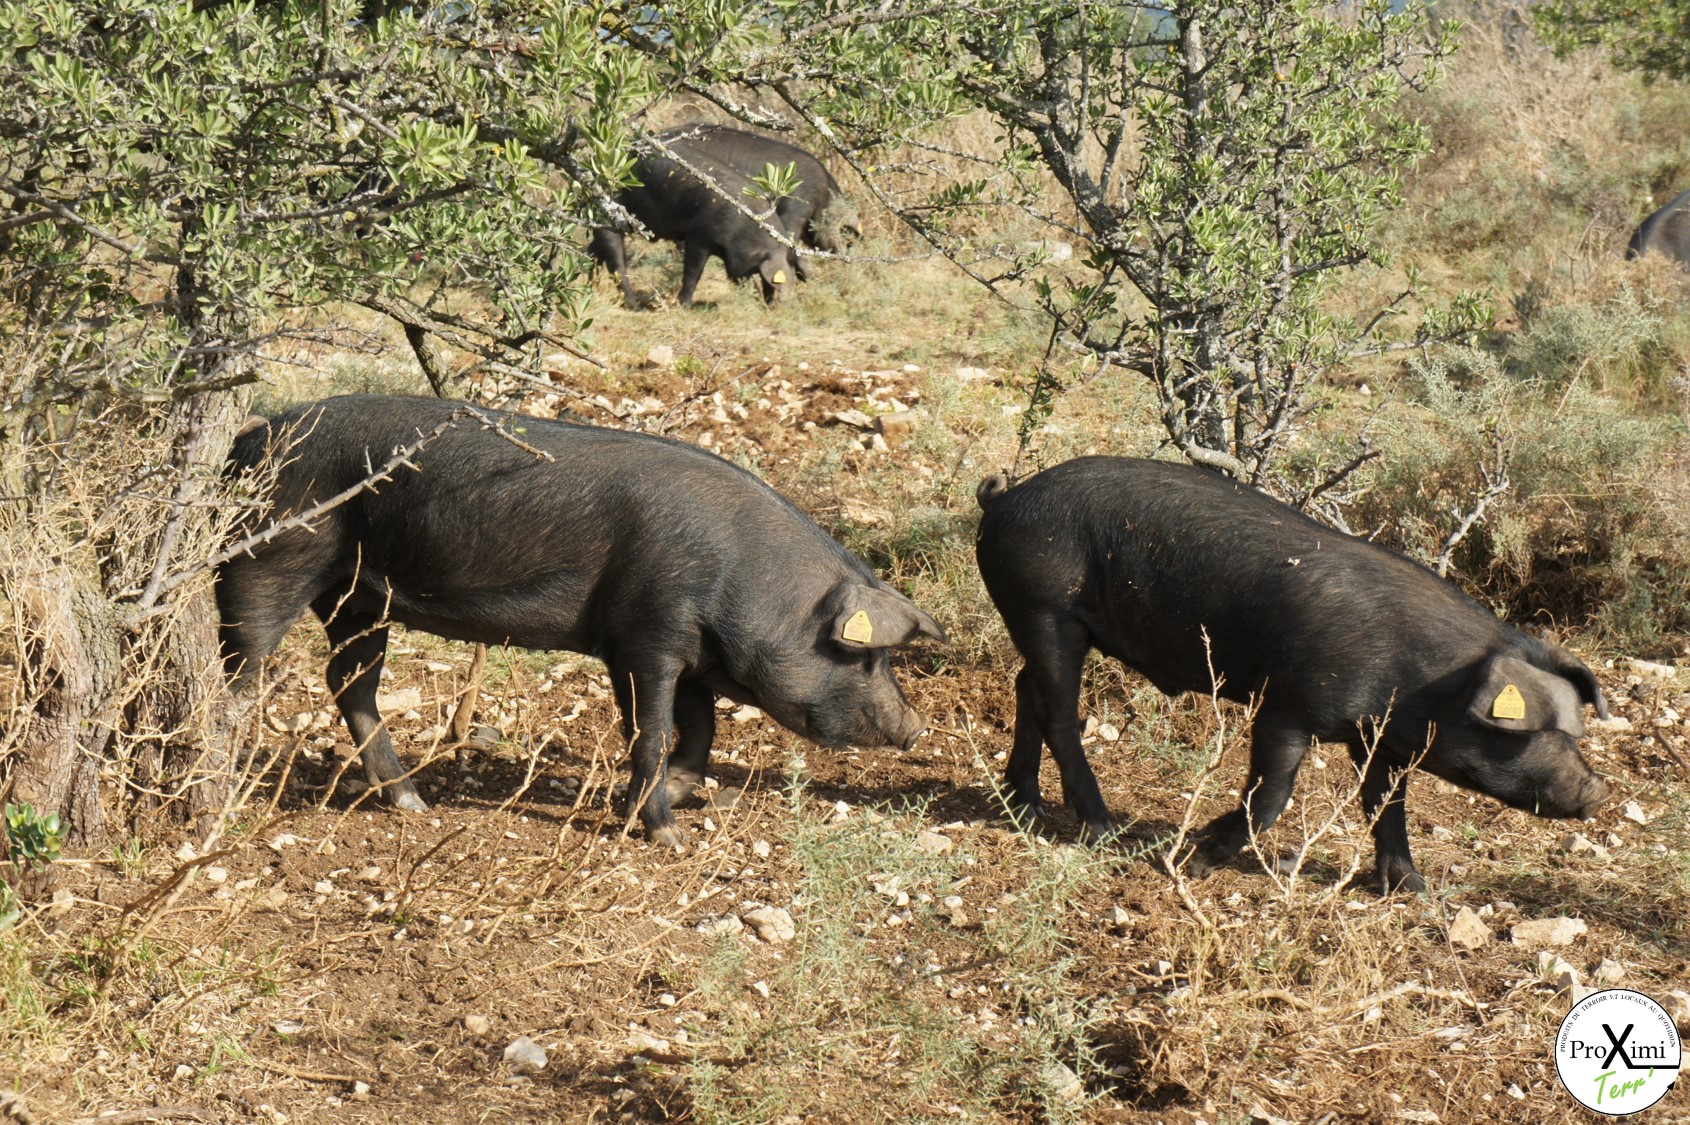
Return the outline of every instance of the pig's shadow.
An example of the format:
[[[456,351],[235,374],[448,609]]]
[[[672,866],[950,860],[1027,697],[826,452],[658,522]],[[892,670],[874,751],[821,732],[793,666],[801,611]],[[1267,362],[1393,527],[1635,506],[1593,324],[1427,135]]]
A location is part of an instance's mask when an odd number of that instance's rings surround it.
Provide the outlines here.
[[[1666,948],[1677,948],[1681,954],[1690,953],[1690,933],[1686,932],[1682,903],[1667,897],[1657,901],[1647,884],[1634,889],[1622,886],[1596,885],[1573,868],[1543,870],[1499,872],[1483,886],[1468,885],[1480,894],[1514,903],[1522,919],[1553,917],[1572,914],[1661,942]]]

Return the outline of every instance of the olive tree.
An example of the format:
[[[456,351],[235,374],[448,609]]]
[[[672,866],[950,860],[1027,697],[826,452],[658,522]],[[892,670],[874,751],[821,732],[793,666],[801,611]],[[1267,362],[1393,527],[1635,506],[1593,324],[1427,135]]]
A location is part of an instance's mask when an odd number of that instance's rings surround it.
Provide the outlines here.
[[[1652,78],[1690,79],[1690,3],[1685,0],[1650,0],[1644,4],[1631,0],[1549,0],[1532,6],[1532,15],[1539,29],[1558,50],[1566,51],[1578,46],[1600,44],[1607,47],[1615,64],[1623,69],[1639,71]]]
[[[1358,324],[1332,316],[1326,305],[1346,270],[1382,260],[1379,220],[1400,198],[1401,174],[1430,144],[1423,128],[1402,109],[1402,94],[1434,81],[1454,27],[1434,31],[1423,8],[1377,0],[1341,5],[1305,0],[1186,0],[1171,3],[1011,2],[932,8],[779,0],[744,18],[765,37],[752,61],[733,74],[738,86],[769,94],[794,117],[839,142],[878,196],[922,235],[1010,300],[1031,300],[1050,318],[1053,342],[1146,375],[1159,394],[1167,440],[1189,459],[1250,481],[1262,481],[1308,414],[1308,390],[1321,373],[1358,351],[1383,346],[1373,336],[1409,294],[1388,298]],[[979,173],[953,177],[919,197],[893,190],[873,152],[895,143],[935,152],[931,124],[969,110],[986,112],[1000,128],[989,149],[943,153]],[[1084,268],[1044,269],[1033,249],[1007,248],[1007,268],[982,265],[981,240],[951,219],[983,208],[1014,208],[1081,243]],[[1435,335],[1458,335],[1484,320],[1483,301],[1467,295],[1387,346],[1414,346]],[[686,77],[688,86],[751,122],[779,124],[763,103],[748,106],[703,72]],[[1055,364],[1033,381],[1029,431],[1061,387]]]
[[[3,0],[0,20],[0,406],[0,610],[5,614],[6,718],[0,721],[0,793],[91,838],[114,807],[129,817],[162,801],[195,814],[220,808],[233,763],[206,562],[243,510],[221,477],[223,459],[264,361],[307,363],[320,347],[356,347],[362,337],[346,310],[367,307],[398,319],[432,382],[449,376],[440,342],[480,367],[533,368],[542,350],[567,347],[586,319],[580,225],[604,217],[608,191],[628,175],[627,121],[659,91],[652,64],[604,35],[598,8],[559,2],[429,5],[179,0]],[[101,776],[117,780],[121,801],[101,800]]]

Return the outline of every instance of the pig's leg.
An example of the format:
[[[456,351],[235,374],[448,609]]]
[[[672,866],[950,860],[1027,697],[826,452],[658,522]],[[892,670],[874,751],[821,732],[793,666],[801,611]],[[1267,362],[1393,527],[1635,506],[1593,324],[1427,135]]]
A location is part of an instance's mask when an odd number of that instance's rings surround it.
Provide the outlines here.
[[[232,689],[239,690],[256,676],[264,659],[276,648],[295,619],[306,609],[317,592],[313,579],[300,580],[296,572],[271,574],[257,561],[243,558],[226,563],[218,577],[216,592],[221,622],[220,639],[226,674],[230,677]]]
[[[637,812],[650,840],[659,846],[684,847],[685,838],[673,818],[669,794],[664,782],[666,759],[673,742],[678,668],[658,668],[633,671],[613,666],[610,675],[617,685],[617,700],[624,710],[624,731],[632,730],[631,756],[632,770],[628,792],[628,810]]]
[[[1388,894],[1398,891],[1420,893],[1426,890],[1425,882],[1414,866],[1406,827],[1405,800],[1408,768],[1401,765],[1394,766],[1378,751],[1369,759],[1365,746],[1352,743],[1350,752],[1358,767],[1364,770],[1361,795],[1364,813],[1373,824],[1372,832],[1376,848],[1376,871],[1381,893]]]
[[[1019,816],[1042,817],[1046,811],[1041,795],[1038,775],[1041,755],[1044,743],[1044,708],[1029,664],[1023,667],[1016,680],[1016,711],[1013,741],[1005,772],[1006,796],[1011,810]]]
[[[395,755],[375,702],[389,632],[376,615],[351,611],[340,605],[340,599],[333,594],[322,597],[312,607],[324,623],[333,651],[325,676],[355,745],[359,747],[366,776],[372,787],[379,787],[391,804],[407,811],[425,811],[428,806],[419,795],[411,779],[398,780],[405,772]]]
[[[694,291],[702,276],[703,271],[711,255],[710,245],[702,238],[690,237],[684,242],[682,284],[677,299],[678,306],[685,308],[692,305]]]
[[[1252,834],[1264,832],[1274,824],[1287,806],[1301,762],[1313,736],[1299,725],[1275,720],[1272,716],[1259,715],[1253,729],[1250,775],[1240,807],[1215,819],[1200,832],[1193,859],[1194,871],[1202,873],[1231,859],[1248,846]]]
[[[1105,839],[1113,832],[1113,823],[1083,749],[1078,713],[1084,658],[1090,646],[1085,627],[1069,619],[1039,621],[1026,638],[1030,643],[1022,650],[1027,659],[1028,681],[1041,706],[1036,710],[1042,733],[1057,763],[1067,805],[1081,821],[1081,838]],[[1035,778],[1032,795],[1036,800],[1037,745],[1031,732],[1024,734],[1020,718],[1021,682],[1018,678],[1018,720],[1014,748],[1019,757],[1010,762],[1012,788],[1026,784],[1028,772]]]
[[[591,256],[616,276],[627,308],[637,309],[640,304],[628,276],[625,247],[625,238],[621,232],[605,228],[599,228],[594,230],[589,246]]]
[[[696,680],[682,680],[676,684],[674,718],[678,731],[675,748],[668,757],[665,786],[670,804],[686,799],[703,782],[715,731],[716,718],[714,692]]]

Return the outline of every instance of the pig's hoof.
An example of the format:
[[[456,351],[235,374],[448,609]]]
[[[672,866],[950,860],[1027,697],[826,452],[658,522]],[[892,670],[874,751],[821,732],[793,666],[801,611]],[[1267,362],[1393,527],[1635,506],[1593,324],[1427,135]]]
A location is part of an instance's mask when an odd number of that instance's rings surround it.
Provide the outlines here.
[[[1175,865],[1182,868],[1189,877],[1202,878],[1224,865],[1237,854],[1238,849],[1217,846],[1212,842],[1199,838],[1187,840],[1174,857]]]
[[[1411,867],[1405,872],[1382,868],[1379,872],[1379,884],[1381,895],[1388,895],[1395,893],[1422,894],[1426,892],[1427,886],[1421,875]]]
[[[399,809],[411,812],[427,812],[429,807],[412,786],[407,784],[402,786],[396,786],[389,789],[391,805]]]
[[[1120,827],[1104,821],[1101,825],[1083,821],[1078,836],[1081,843],[1092,847],[1106,847],[1121,837],[1122,831]]]
[[[697,775],[670,770],[665,781],[665,795],[668,802],[673,805],[690,797],[702,782],[702,778]]]
[[[1041,799],[1023,800],[1011,797],[1006,802],[1006,810],[1009,817],[1018,829],[1028,830],[1047,817],[1048,813],[1047,807]]]
[[[648,830],[649,839],[655,846],[681,851],[686,850],[687,837],[677,824],[670,824],[653,827]]]

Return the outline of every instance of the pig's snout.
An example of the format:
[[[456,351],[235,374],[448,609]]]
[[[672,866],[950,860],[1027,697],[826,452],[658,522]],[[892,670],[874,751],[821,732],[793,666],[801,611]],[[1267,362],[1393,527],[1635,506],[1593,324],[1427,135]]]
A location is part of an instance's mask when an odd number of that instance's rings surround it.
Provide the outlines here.
[[[1535,811],[1544,816],[1580,819],[1588,819],[1594,816],[1611,795],[1611,787],[1598,775],[1587,767],[1579,771],[1582,776],[1563,776],[1540,788]]]
[[[1605,780],[1593,774],[1584,784],[1579,799],[1576,815],[1578,819],[1590,819],[1608,801],[1612,792],[1611,788]]]
[[[911,708],[904,713],[901,732],[894,737],[901,750],[907,751],[913,748],[916,742],[928,727],[927,717]]]

